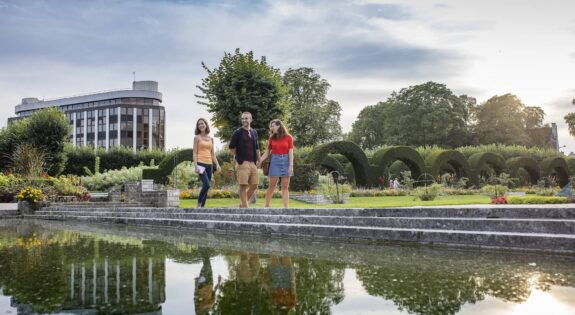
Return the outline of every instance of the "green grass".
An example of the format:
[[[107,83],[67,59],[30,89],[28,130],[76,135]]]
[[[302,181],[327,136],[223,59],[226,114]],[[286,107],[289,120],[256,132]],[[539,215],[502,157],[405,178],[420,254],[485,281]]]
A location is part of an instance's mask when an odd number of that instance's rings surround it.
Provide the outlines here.
[[[375,208],[392,207],[415,206],[463,205],[474,204],[489,204],[491,200],[488,196],[476,195],[464,195],[460,196],[442,196],[432,201],[424,201],[416,200],[411,196],[364,197],[352,197],[346,204],[338,204],[318,205],[301,202],[290,199],[289,204],[290,208]],[[239,207],[239,199],[224,198],[222,199],[208,199],[206,205],[207,208],[234,207]],[[180,207],[185,208],[195,208],[197,200],[180,200]],[[283,206],[281,199],[272,199],[271,207],[278,208]],[[263,198],[258,198],[256,205],[250,205],[250,207],[264,207],[264,202]]]

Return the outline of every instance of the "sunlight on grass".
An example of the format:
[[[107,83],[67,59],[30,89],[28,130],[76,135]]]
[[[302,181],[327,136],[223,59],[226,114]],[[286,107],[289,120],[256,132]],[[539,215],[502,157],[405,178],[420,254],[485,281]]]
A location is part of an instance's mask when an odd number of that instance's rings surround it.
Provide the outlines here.
[[[332,204],[324,205],[310,204],[297,201],[290,199],[289,208],[378,208],[389,207],[424,206],[455,205],[482,204],[490,204],[490,197],[479,195],[467,195],[465,196],[442,196],[433,201],[424,201],[416,200],[411,196],[397,196],[375,197],[354,197],[350,198],[349,202],[344,204]],[[234,199],[228,198],[226,199],[207,199],[206,208],[227,207],[239,207],[239,199]],[[197,200],[180,200],[180,207],[185,208],[195,208]],[[272,199],[271,207],[278,208],[283,206],[281,199]],[[249,207],[258,208],[264,207],[264,199],[258,199],[255,205]]]

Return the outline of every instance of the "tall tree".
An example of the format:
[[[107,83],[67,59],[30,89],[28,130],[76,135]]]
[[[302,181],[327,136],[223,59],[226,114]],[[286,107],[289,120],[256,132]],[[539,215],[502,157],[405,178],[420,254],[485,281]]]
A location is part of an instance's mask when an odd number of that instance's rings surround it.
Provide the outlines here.
[[[330,84],[311,68],[304,67],[296,69],[290,69],[285,72],[283,80],[289,91],[289,98],[292,104],[291,112],[290,131],[295,137],[298,145],[303,146],[312,146],[332,140],[335,140],[341,137],[341,126],[339,122],[341,114],[341,106],[335,101],[325,98]]]
[[[468,107],[472,99],[465,96],[458,97],[443,84],[428,82],[423,84],[412,86],[393,93],[388,101],[391,105],[389,113],[384,124],[384,132],[391,143],[418,146],[426,146],[435,145],[451,147],[455,147],[467,144],[468,140],[467,122],[469,115]]]
[[[569,113],[564,117],[566,124],[567,122],[569,132],[571,136],[575,137],[575,113]],[[572,105],[575,105],[575,98],[573,98],[572,103]]]
[[[363,108],[360,112],[357,119],[352,125],[352,129],[348,136],[350,141],[354,142],[364,149],[371,149],[388,143],[384,133],[383,122],[386,121],[386,113],[390,110],[391,103],[381,102],[380,103]]]
[[[493,144],[491,143],[526,145],[529,146],[545,146],[547,139],[545,132],[541,130],[549,128],[542,125],[545,114],[543,110],[539,107],[525,106],[518,97],[512,94],[507,94],[500,96],[494,96],[476,108],[476,118],[475,133],[477,141],[481,144]]]
[[[71,128],[64,114],[55,108],[49,108],[36,111],[29,117],[12,123],[0,132],[0,168],[5,169],[11,167],[12,163],[9,157],[13,155],[17,147],[23,144],[28,144],[44,153],[46,170],[49,175],[57,175],[61,173],[64,168],[66,160],[66,156],[64,152],[64,145],[68,140],[70,129]]]
[[[241,113],[247,111],[252,113],[253,119],[252,127],[256,129],[260,135],[267,135],[269,129],[268,125],[271,120],[279,118],[286,121],[291,104],[288,98],[288,90],[282,82],[280,71],[267,64],[265,56],[258,60],[254,58],[253,51],[243,54],[237,48],[234,54],[226,53],[217,68],[211,70],[202,62],[203,67],[209,74],[202,80],[202,84],[198,86],[203,95],[196,95],[199,99],[198,104],[207,106],[208,112],[212,113],[212,122],[218,130],[216,135],[224,141],[229,141],[234,129],[240,126],[240,119]]]

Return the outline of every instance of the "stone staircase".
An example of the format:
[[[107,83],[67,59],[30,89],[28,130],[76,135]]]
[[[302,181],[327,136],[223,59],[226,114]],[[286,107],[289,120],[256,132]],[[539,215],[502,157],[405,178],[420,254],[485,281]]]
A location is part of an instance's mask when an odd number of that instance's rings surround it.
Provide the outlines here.
[[[228,233],[259,234],[275,236],[377,241],[393,241],[495,248],[506,248],[575,253],[575,206],[566,205],[536,206],[490,206],[430,207],[368,209],[243,209],[221,208],[190,209],[149,207],[139,204],[132,205],[107,203],[103,204],[52,204],[25,218],[66,221],[71,220],[89,223],[113,223],[140,226],[160,226]]]
[[[7,219],[14,219],[21,218],[19,211],[15,210],[0,210],[0,220]]]

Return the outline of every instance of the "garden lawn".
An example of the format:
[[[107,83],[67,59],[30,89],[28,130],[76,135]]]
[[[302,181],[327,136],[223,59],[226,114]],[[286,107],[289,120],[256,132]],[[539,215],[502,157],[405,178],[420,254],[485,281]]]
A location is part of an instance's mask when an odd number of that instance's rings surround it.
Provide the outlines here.
[[[324,205],[312,204],[301,202],[291,199],[289,203],[290,208],[373,208],[396,207],[419,206],[461,205],[476,204],[489,204],[491,201],[488,196],[478,195],[458,195],[456,196],[442,196],[432,201],[426,201],[414,200],[414,196],[396,196],[374,197],[351,197],[347,203],[343,204],[330,204]],[[206,208],[214,208],[239,207],[239,199],[225,198],[221,199],[208,199],[206,203]],[[192,199],[180,200],[180,207],[185,208],[195,208],[198,200]],[[271,207],[278,208],[284,206],[280,198],[272,199]],[[264,208],[264,199],[258,197],[257,204],[248,206],[255,208]]]

